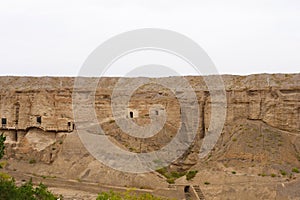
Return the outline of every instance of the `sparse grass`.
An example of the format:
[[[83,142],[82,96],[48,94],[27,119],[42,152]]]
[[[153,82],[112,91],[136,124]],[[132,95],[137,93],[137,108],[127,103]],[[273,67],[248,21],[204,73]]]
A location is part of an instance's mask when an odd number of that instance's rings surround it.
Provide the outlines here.
[[[185,175],[187,173],[183,172],[178,172],[174,171],[176,172],[171,172],[171,176],[177,179],[178,178],[179,178]]]
[[[5,180],[10,180],[12,177],[8,174],[1,172],[0,173],[0,179]]]
[[[127,191],[122,193],[118,192],[111,191],[107,192],[103,192],[99,194],[96,200],[168,200],[170,199],[158,197],[151,195],[153,194],[148,193],[138,194],[133,191],[135,190],[129,190]]]
[[[172,172],[168,171],[168,169],[164,167],[164,168],[157,169],[156,172],[160,173],[161,174],[165,177],[167,178],[167,182],[170,184],[174,184],[176,179],[177,179],[187,174],[185,173],[187,172],[183,172],[171,171]]]
[[[174,184],[175,183],[175,179],[173,178],[168,178],[167,181],[169,184]]]
[[[155,171],[165,176],[166,172],[167,174],[167,169],[165,168],[162,168],[158,169]]]
[[[294,168],[293,167],[292,172],[297,173],[299,173],[299,169],[298,168]]]
[[[29,160],[29,164],[35,164],[36,162],[36,160],[32,158],[32,159]]]
[[[193,171],[188,171],[186,175],[186,180],[190,180],[194,178],[198,172],[197,170],[191,170]]]
[[[237,141],[237,138],[233,138],[232,141],[235,142]]]
[[[7,164],[7,162],[6,161],[2,161],[1,163],[0,161],[0,169],[5,167]]]
[[[79,182],[81,182],[83,181],[79,178],[75,179]]]
[[[280,174],[284,176],[287,175],[286,171],[282,170],[280,170]]]
[[[299,155],[298,153],[297,158],[300,163],[300,154]]]

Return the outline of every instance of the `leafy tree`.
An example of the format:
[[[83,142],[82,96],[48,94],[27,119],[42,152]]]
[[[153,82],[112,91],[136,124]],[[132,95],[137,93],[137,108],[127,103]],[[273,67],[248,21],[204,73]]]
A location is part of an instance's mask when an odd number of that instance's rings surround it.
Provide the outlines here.
[[[49,191],[48,191],[46,186],[41,183],[40,182],[40,186],[34,187],[31,180],[19,187],[16,186],[14,179],[11,178],[7,179],[0,177],[0,200],[6,200],[10,199],[23,200],[56,200],[60,197],[58,197],[54,195]],[[59,198],[62,199],[62,197]]]

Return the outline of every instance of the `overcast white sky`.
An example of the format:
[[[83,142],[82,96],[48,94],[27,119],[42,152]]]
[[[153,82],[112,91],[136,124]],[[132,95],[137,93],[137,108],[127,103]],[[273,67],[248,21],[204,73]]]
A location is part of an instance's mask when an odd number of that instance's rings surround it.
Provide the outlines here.
[[[126,31],[141,28],[160,28],[169,29],[184,34],[198,43],[208,54],[214,62],[220,73],[235,74],[268,73],[300,73],[300,0],[294,0],[214,0],[188,0],[184,1],[172,0],[83,0],[62,1],[54,0],[39,1],[31,0],[8,0],[0,2],[0,75],[63,76],[76,76],[82,64],[89,54],[100,44],[111,37]],[[160,64],[159,56],[155,57],[153,63]],[[118,75],[118,71],[114,70],[110,75]]]

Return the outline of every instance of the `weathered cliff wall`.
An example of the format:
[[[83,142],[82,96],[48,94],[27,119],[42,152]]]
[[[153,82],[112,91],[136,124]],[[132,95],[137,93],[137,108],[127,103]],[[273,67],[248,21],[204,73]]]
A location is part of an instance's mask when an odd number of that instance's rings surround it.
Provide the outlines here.
[[[77,170],[87,171],[89,167],[95,161],[89,156],[89,162],[84,163],[77,159],[87,159],[87,153],[74,147],[70,148],[70,138],[80,140],[76,135],[76,123],[81,123],[74,121],[72,106],[72,98],[74,78],[63,77],[59,78],[53,77],[0,77],[0,107],[1,129],[8,137],[7,142],[6,157],[14,158],[22,160],[32,160],[53,165],[50,169],[57,169],[58,173],[61,165],[61,173],[68,177],[75,175]],[[253,160],[257,152],[250,150],[241,156],[240,152],[244,151],[243,146],[233,148],[229,143],[232,132],[244,131],[238,127],[247,121],[247,126],[252,122],[252,126],[259,130],[258,122],[264,124],[266,130],[273,128],[268,137],[272,138],[275,135],[280,135],[280,131],[288,132],[298,137],[300,133],[300,74],[259,74],[261,75],[237,76],[226,75],[222,76],[225,85],[227,102],[226,108],[227,112],[225,127],[217,147],[222,153],[223,159],[232,160],[239,158]],[[172,140],[181,124],[180,106],[175,96],[170,89],[154,84],[149,84],[137,89],[130,100],[127,116],[133,119],[138,125],[143,126],[150,123],[149,108],[153,105],[162,104],[167,114],[166,123],[162,130],[152,137],[144,139],[136,138],[122,132],[115,122],[116,116],[112,116],[111,103],[111,98],[113,90],[118,78],[102,78],[99,82],[95,97],[95,110],[99,122],[105,132],[116,145],[133,152],[146,152],[158,150]],[[206,135],[210,120],[211,102],[210,94],[202,77],[186,77],[196,94],[199,102],[199,129],[194,146],[174,165],[182,170],[188,169],[199,161],[197,156],[202,139]],[[290,149],[290,159],[294,161],[300,151],[295,139],[295,148]],[[91,97],[93,91],[82,91],[80,95],[87,98]],[[73,173],[62,172],[65,166],[75,169]],[[89,172],[82,177],[94,178],[93,172]],[[91,113],[82,113],[88,119]],[[258,159],[262,160],[261,155],[257,155]],[[68,148],[63,142],[67,140]],[[175,76],[167,79],[177,79]],[[99,170],[106,168],[98,166]],[[243,138],[239,144],[243,144]],[[73,153],[74,157],[67,153]],[[87,81],[92,80],[87,77]]]

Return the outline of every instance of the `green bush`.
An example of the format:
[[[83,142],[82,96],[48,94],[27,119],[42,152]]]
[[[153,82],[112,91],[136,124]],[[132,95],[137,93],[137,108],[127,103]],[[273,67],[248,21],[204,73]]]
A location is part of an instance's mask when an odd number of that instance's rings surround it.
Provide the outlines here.
[[[292,172],[297,173],[299,173],[299,169],[298,168],[294,168],[293,167]]]
[[[198,172],[199,171],[195,170],[193,171],[188,171],[188,173],[186,175],[186,180],[190,180],[194,178]]]
[[[8,200],[12,199],[19,200],[57,200],[58,198],[62,199],[62,196],[58,197],[54,195],[49,191],[48,191],[46,186],[41,183],[37,187],[33,187],[33,185],[31,181],[27,182],[21,186],[20,187],[16,186],[14,179],[10,178],[6,178],[0,177],[0,199],[3,200]]]
[[[147,193],[141,194],[137,194],[132,191],[128,191],[123,193],[113,192],[115,191],[110,191],[108,192],[103,192],[99,194],[96,200],[167,200],[167,199],[159,197],[156,197],[151,194]]]
[[[285,176],[286,175],[287,175],[286,171],[282,170],[280,170],[281,175]]]

